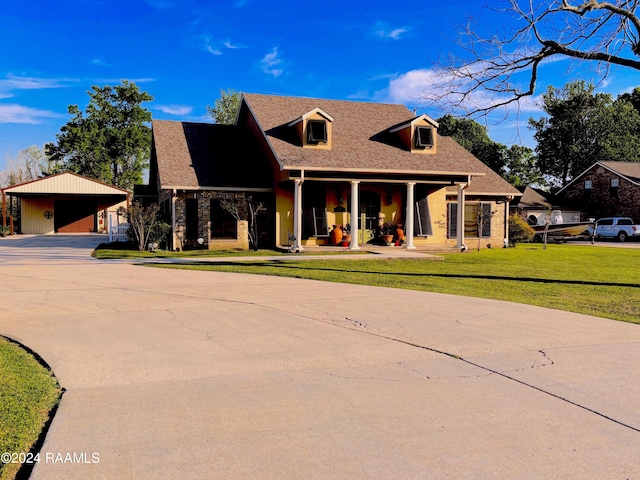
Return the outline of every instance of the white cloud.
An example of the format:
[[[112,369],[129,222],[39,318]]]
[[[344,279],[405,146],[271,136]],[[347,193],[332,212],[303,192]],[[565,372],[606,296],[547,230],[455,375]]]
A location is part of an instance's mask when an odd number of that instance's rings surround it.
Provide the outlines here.
[[[402,35],[412,30],[412,27],[405,26],[397,28],[393,28],[389,26],[386,22],[379,21],[373,26],[373,31],[374,35],[380,38],[388,39],[399,40]]]
[[[101,66],[110,67],[114,65],[107,63],[101,59],[96,57],[96,58],[91,59],[90,63],[93,65],[97,66]]]
[[[390,80],[387,88],[376,92],[376,98],[381,101],[403,104],[421,102],[428,103],[427,98],[441,97],[448,81],[457,78],[452,75],[445,75],[432,69],[416,69],[396,76]],[[470,94],[463,98],[458,94],[454,93],[446,94],[446,99],[451,105],[459,103],[459,113],[489,107],[503,102],[507,97],[497,95],[479,90]],[[508,111],[524,113],[536,113],[541,111],[539,104],[540,96],[534,97],[524,97],[519,103],[505,107]]]
[[[58,118],[60,115],[50,111],[33,108],[15,104],[0,104],[0,123],[41,124],[43,118]]]
[[[217,56],[222,55],[222,51],[218,49],[216,49],[209,45],[206,45],[205,47],[208,52],[212,54]]]
[[[68,82],[73,81],[69,79],[54,79],[30,77],[22,77],[10,74],[9,73],[5,79],[0,79],[0,98],[8,98],[13,96],[12,91],[17,90],[32,90],[56,88],[64,88]]]
[[[272,75],[276,77],[280,76],[283,72],[283,68],[277,68],[278,66],[283,64],[283,60],[280,58],[278,58],[278,51],[277,47],[274,47],[271,53],[265,55],[260,62],[262,71],[266,73]]]
[[[179,105],[159,105],[154,108],[168,114],[174,115],[178,115],[182,116],[191,114],[193,107],[189,106]]]
[[[241,45],[236,45],[232,44],[230,39],[228,40],[223,42],[224,46],[229,49],[240,49],[247,48]]]

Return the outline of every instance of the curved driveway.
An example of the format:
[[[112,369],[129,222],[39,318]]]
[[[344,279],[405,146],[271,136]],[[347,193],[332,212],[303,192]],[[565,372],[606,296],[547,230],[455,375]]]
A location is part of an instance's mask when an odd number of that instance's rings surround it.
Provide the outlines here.
[[[610,320],[509,303],[436,294],[273,277],[149,268],[89,258],[90,244],[101,237],[76,238],[70,247],[48,248],[36,239],[0,239],[0,333],[25,343],[48,362],[66,390],[31,478],[40,479],[287,479],[592,478],[625,479],[640,476],[640,326]]]

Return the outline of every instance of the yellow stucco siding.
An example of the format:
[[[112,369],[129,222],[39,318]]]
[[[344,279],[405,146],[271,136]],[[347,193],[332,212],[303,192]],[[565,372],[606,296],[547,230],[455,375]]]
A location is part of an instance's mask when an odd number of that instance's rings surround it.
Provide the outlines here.
[[[304,148],[309,148],[321,150],[330,150],[332,146],[332,122],[327,119],[319,113],[315,113],[306,117],[302,123],[304,123],[304,130],[302,133],[302,144]],[[327,132],[327,143],[311,143],[311,144],[307,142],[308,134],[308,121],[313,120],[325,121]]]
[[[430,123],[425,119],[420,119],[413,123],[413,128],[411,128],[410,148],[412,153],[423,154],[437,154],[437,129]],[[416,144],[417,127],[427,127],[432,128],[433,142],[433,146],[430,148],[418,148],[415,146]]]
[[[34,197],[21,199],[21,227],[22,233],[29,234],[54,234],[54,217],[46,218],[45,212],[50,212],[53,214],[54,208],[54,202],[52,197]]]
[[[291,243],[288,239],[288,234],[293,232],[293,191],[279,186],[275,186],[276,207],[275,224],[276,232],[276,244],[281,246],[288,245]]]
[[[413,244],[417,247],[421,246],[442,245],[447,245],[447,212],[446,189],[441,188],[428,194],[428,204],[431,221],[432,235],[424,236],[414,236]]]

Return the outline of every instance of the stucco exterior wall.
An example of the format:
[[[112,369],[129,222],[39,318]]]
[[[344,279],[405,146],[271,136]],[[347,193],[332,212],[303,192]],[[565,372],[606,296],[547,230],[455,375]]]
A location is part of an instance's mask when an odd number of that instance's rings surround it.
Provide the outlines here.
[[[490,221],[491,228],[490,232],[490,236],[478,238],[477,233],[473,234],[465,234],[464,242],[469,249],[482,248],[502,248],[504,243],[504,239],[507,234],[506,228],[507,210],[507,206],[506,202],[498,202],[480,198],[476,199],[470,198],[465,203],[465,210],[470,207],[479,203],[490,203],[492,215]],[[447,238],[446,245],[453,247],[457,245],[457,238]],[[456,203],[454,201],[448,203]]]
[[[359,197],[361,201],[364,190],[380,195],[380,207],[378,215],[378,223],[388,222],[405,226],[406,206],[405,202],[407,185],[401,184],[364,183],[359,184]],[[429,212],[431,217],[432,229],[432,234],[427,236],[414,236],[414,245],[418,247],[424,246],[447,245],[447,212],[446,189],[435,187],[428,195]],[[326,195],[327,223],[330,232],[333,225],[340,225],[351,224],[350,202],[351,186],[346,182],[326,182]],[[290,246],[293,242],[287,237],[293,234],[294,228],[294,213],[293,182],[290,189],[287,183],[276,187],[276,237],[278,246]],[[301,240],[302,246],[330,245],[330,237],[319,236]],[[372,239],[371,233],[367,231],[360,231],[358,241],[362,244]],[[336,211],[336,207],[343,207],[344,212]],[[302,187],[304,193],[306,181]]]

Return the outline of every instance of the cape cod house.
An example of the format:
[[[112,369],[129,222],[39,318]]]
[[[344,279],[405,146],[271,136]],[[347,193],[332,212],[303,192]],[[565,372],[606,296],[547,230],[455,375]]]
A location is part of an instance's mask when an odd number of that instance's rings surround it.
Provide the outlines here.
[[[356,249],[371,240],[375,229],[382,223],[401,224],[405,234],[404,248],[445,246],[463,248],[471,238],[475,244],[501,246],[507,236],[509,204],[520,192],[450,138],[438,135],[438,123],[426,115],[416,116],[404,106],[399,105],[250,94],[243,94],[236,124],[231,126],[154,120],[149,192],[160,204],[167,220],[172,226],[171,248],[248,248],[246,222],[237,222],[221,204],[224,199],[236,196],[250,196],[266,205],[266,212],[258,216],[261,245],[285,247],[298,251],[317,245],[330,244],[331,225],[351,225],[350,249]]]

